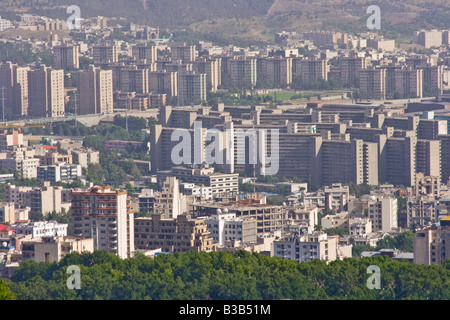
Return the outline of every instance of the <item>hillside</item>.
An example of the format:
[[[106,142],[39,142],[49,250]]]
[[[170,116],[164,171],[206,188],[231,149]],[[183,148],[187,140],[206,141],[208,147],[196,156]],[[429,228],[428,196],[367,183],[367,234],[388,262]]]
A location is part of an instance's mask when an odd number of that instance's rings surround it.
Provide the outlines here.
[[[273,41],[275,33],[283,30],[294,31],[303,31],[320,29],[337,30],[353,33],[367,31],[366,21],[369,16],[366,11],[373,2],[366,0],[187,0],[34,0],[3,0],[0,4],[1,15],[7,17],[14,13],[27,11],[52,17],[67,18],[65,10],[68,5],[75,4],[79,6],[83,17],[102,15],[112,17],[122,17],[134,22],[169,28],[173,31],[186,29],[190,37],[198,38],[204,35],[210,40],[221,42],[229,42],[234,40]],[[379,33],[391,38],[399,39],[403,42],[410,42],[414,31],[421,28],[450,28],[450,0],[433,0],[425,2],[418,0],[378,0],[377,4],[381,10],[382,27]]]

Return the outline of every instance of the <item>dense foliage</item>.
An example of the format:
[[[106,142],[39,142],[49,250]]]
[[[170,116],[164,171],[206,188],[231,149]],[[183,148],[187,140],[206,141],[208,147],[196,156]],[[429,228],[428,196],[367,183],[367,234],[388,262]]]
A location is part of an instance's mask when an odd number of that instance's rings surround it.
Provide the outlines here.
[[[391,236],[387,236],[377,242],[377,246],[375,248],[367,245],[355,245],[352,249],[352,253],[354,257],[359,257],[362,251],[377,251],[381,249],[397,249],[403,252],[413,252],[413,247],[414,235],[413,231],[406,231],[392,237]]]
[[[7,284],[18,299],[135,299],[176,299],[309,299],[450,299],[450,263],[446,261],[443,265],[423,266],[382,257],[334,261],[328,264],[319,260],[303,263],[251,253],[245,251],[201,253],[197,252],[178,253],[158,256],[154,258],[142,256],[123,260],[116,256],[102,251],[91,253],[73,253],[67,256],[58,263],[37,263],[30,260],[24,262]],[[69,276],[66,272],[68,265],[79,265],[81,272],[81,290],[69,290],[66,285]],[[381,289],[368,289],[367,283],[371,274],[366,273],[369,265],[378,265],[381,271]]]

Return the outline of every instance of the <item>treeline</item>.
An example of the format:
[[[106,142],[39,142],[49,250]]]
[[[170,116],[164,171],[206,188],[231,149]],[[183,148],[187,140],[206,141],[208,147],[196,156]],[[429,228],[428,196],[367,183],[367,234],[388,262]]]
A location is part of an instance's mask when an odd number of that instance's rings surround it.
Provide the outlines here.
[[[450,262],[446,261],[443,265],[423,266],[384,257],[339,260],[328,263],[318,260],[300,263],[243,251],[231,252],[226,251],[207,253],[191,252],[162,255],[152,258],[141,255],[137,257],[123,260],[116,256],[103,251],[96,251],[92,253],[73,253],[65,257],[58,263],[37,263],[32,260],[24,261],[7,283],[11,292],[20,300],[64,300],[68,299],[141,300],[145,299],[160,300],[195,299],[254,300],[275,299],[316,299],[320,300],[335,299],[399,300],[404,299],[450,299]],[[81,275],[81,290],[69,290],[66,284],[69,276],[66,272],[69,265],[76,265],[80,267]],[[373,283],[367,271],[372,264],[380,268],[380,289],[368,289],[367,282]]]
[[[352,253],[353,257],[359,257],[363,251],[378,251],[382,249],[397,249],[403,252],[413,252],[414,248],[413,249],[414,235],[413,231],[409,230],[398,234],[392,237],[391,236],[387,236],[382,239],[378,241],[376,247],[372,247],[367,245],[354,245],[352,248]]]

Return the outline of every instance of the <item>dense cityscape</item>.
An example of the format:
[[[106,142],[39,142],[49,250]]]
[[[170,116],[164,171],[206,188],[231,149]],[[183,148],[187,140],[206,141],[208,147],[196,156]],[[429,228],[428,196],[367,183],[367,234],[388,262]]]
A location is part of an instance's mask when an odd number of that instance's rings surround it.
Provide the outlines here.
[[[334,30],[296,31],[276,30],[272,45],[220,45],[209,40],[192,42],[156,25],[143,25],[101,16],[81,19],[75,28],[64,20],[26,13],[19,13],[0,21],[0,299],[36,300],[233,299],[450,299],[450,213],[450,29],[417,29],[407,47],[370,29],[360,34]],[[81,287],[70,288],[66,271],[71,266],[81,266]],[[381,283],[370,289],[368,266],[381,268]],[[18,36],[19,32],[45,34],[45,38]]]

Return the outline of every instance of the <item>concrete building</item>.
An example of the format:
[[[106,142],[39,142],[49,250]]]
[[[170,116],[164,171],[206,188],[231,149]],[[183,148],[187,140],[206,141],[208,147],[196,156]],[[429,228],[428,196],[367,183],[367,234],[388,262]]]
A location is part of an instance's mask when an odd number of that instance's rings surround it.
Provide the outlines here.
[[[182,106],[197,103],[197,104],[206,101],[206,92],[207,86],[206,75],[205,73],[185,72],[187,73],[178,74],[178,105]]]
[[[28,71],[28,78],[29,116],[37,118],[46,117],[59,117],[65,115],[64,86],[64,70],[55,70],[41,65],[40,69]]]
[[[372,232],[372,223],[369,219],[363,218],[350,218],[349,223],[348,221],[349,234],[350,236],[359,237],[363,237],[371,234]]]
[[[56,69],[73,70],[79,68],[79,46],[75,45],[69,45],[65,44],[63,45],[55,46],[53,49],[53,67]]]
[[[119,60],[118,55],[119,47],[116,45],[95,45],[93,48],[93,56],[94,64],[117,63]]]
[[[395,88],[393,91],[397,94],[399,98],[405,98],[403,99],[412,98],[423,98],[423,69],[399,69],[394,71],[394,84]]]
[[[291,225],[305,225],[314,228],[318,223],[318,206],[304,206],[302,207],[287,208],[286,218]]]
[[[433,30],[425,31],[427,30],[422,30],[414,33],[414,40],[413,38],[414,43],[424,46],[425,48],[429,48],[438,47],[442,45],[442,32],[437,30]]]
[[[442,182],[445,183],[450,179],[450,134],[445,134],[447,135],[439,135],[438,138],[440,140],[441,144],[441,174]]]
[[[57,182],[60,181],[71,181],[79,179],[82,175],[82,169],[81,165],[57,164],[58,165],[44,166],[39,166],[37,169],[37,179],[43,181]]]
[[[153,45],[147,44],[141,43],[143,44],[137,44],[133,46],[132,47],[132,57],[139,61],[144,61],[149,64],[154,63],[157,59],[157,47]]]
[[[424,119],[420,119],[417,129],[417,135],[418,139],[430,140],[434,140],[438,139],[438,136],[448,134],[448,125],[447,120]]]
[[[171,56],[171,60],[174,61],[178,61],[180,60],[184,62],[187,61],[194,61],[198,54],[196,50],[194,45],[188,45],[184,44],[175,44],[170,46]]]
[[[159,94],[166,94],[171,97],[174,97],[178,95],[178,72],[156,71],[148,72],[149,78],[148,82],[149,86],[149,90],[154,93]]]
[[[441,65],[437,66],[432,66],[429,65],[425,66],[421,66],[417,68],[423,71],[423,93],[428,96],[432,95],[433,96],[442,95],[444,86],[443,76],[444,72],[444,66]]]
[[[397,198],[386,196],[382,196],[377,198],[369,200],[368,206],[368,214],[369,220],[372,225],[372,231],[375,232],[381,231],[386,233],[391,232],[398,227],[398,213]]]
[[[112,113],[114,105],[113,100],[113,95],[112,70],[104,70],[90,65],[89,70],[77,72],[77,89],[79,105],[77,105],[77,114],[81,115],[92,114]]]
[[[340,66],[340,74],[341,80],[344,86],[353,87],[357,87],[359,83],[360,71],[367,68],[368,64],[366,57],[359,57],[353,54],[348,57],[343,57],[339,58]]]
[[[395,138],[391,137],[386,139],[385,153],[386,157],[383,166],[385,169],[387,182],[396,185],[413,186],[415,185],[416,163],[416,137]]]
[[[154,212],[154,208],[157,194],[155,193],[153,189],[143,189],[139,195],[138,197],[139,207],[139,211],[142,213],[147,213]]]
[[[428,200],[428,197],[408,197],[407,200],[407,226],[408,228],[424,226],[430,225],[436,222],[437,218],[437,206],[436,201],[432,200]]]
[[[13,147],[20,147],[24,146],[23,134],[19,131],[15,131],[15,130],[11,131],[5,130],[4,131],[0,131],[0,150],[6,150]]]
[[[334,183],[329,187],[325,187],[324,190],[325,204],[325,208],[334,212],[346,211],[349,199],[349,190],[348,186],[343,185],[340,183]]]
[[[426,176],[430,176],[437,177],[440,182],[441,178],[441,142],[438,140],[424,140],[418,139],[416,146],[416,173],[422,173]]]
[[[339,246],[338,236],[327,236],[327,233],[314,232],[309,234],[294,234],[273,242],[273,256],[280,257],[289,260],[294,260],[298,262],[307,262],[316,259],[328,262],[338,259],[340,260],[346,257],[351,257],[351,245],[347,246]]]
[[[162,191],[155,196],[154,207],[154,213],[159,215],[163,218],[174,218],[187,212],[187,197],[180,193],[179,179],[172,177],[167,177],[162,186]]]
[[[257,77],[257,60],[253,58],[242,58],[238,59],[233,59],[228,61],[231,85],[239,89],[252,89],[256,85]]]
[[[28,83],[28,75],[29,67],[20,67],[16,64],[9,62],[4,63],[0,63],[0,88],[3,88],[3,96],[5,104],[5,115],[14,118],[28,115],[29,106]]]
[[[417,264],[427,265],[438,264],[442,264],[445,260],[450,258],[450,229],[448,225],[448,220],[444,219],[445,224],[442,227],[442,219],[440,227],[436,226],[427,227],[416,231],[414,239],[414,263]]]
[[[214,214],[205,220],[206,223],[214,242],[221,246],[230,246],[226,244],[231,242],[233,247],[241,247],[245,244],[257,243],[257,224],[256,219],[247,219],[237,218],[235,213],[229,213],[225,208],[224,210],[218,209],[216,214]]]
[[[43,262],[49,263],[58,262],[67,255],[73,252],[83,253],[84,252],[94,252],[93,238],[84,239],[67,236],[47,236],[36,239],[21,242],[22,260],[32,259],[38,263]]]
[[[193,183],[181,183],[181,185],[180,189],[183,194],[189,196],[194,196],[196,199],[201,200],[199,199],[206,200],[212,200],[213,198],[212,187],[201,185],[197,185]]]
[[[361,70],[359,74],[359,85],[360,93],[363,98],[370,99],[382,100],[386,99],[386,69],[375,69],[371,69]]]
[[[292,58],[292,75],[293,79],[300,77],[302,83],[308,83],[312,81],[321,80],[328,81],[328,59],[314,59],[296,58]]]
[[[140,69],[135,66],[132,67],[122,68],[120,72],[121,72],[120,83],[119,90],[123,92],[135,92],[141,94],[145,94],[149,92],[149,87],[148,83],[149,75],[148,76],[149,69]]]
[[[257,60],[258,66],[257,65],[258,81],[265,87],[288,87],[292,82],[292,58],[276,56],[277,57],[273,57],[261,58]]]
[[[31,235],[33,239],[38,238],[44,237],[63,236],[67,236],[67,232],[68,224],[62,224],[55,221],[41,221],[37,222],[32,222],[21,224],[15,224],[11,226],[15,231],[17,235]]]
[[[14,224],[16,220],[15,210],[15,206],[13,202],[0,202],[0,222],[5,223]]]
[[[221,79],[220,64],[218,59],[210,58],[204,58],[200,59],[195,60],[197,61],[192,61],[192,70],[199,74],[206,74],[206,88],[208,91],[217,92],[218,87],[221,83]]]
[[[159,214],[155,214],[151,217],[135,218],[135,246],[136,250],[153,250],[161,248],[163,252],[184,252],[194,250],[199,252],[204,251],[208,252],[215,251],[217,246],[213,241],[204,219],[193,219],[189,216],[184,214],[179,215],[175,218],[164,218]]]
[[[104,250],[117,255],[122,258],[130,258],[134,250],[134,211],[131,210],[131,200],[126,191],[117,190],[113,190],[108,186],[104,187],[94,187],[87,191],[75,190],[71,193],[73,232],[74,236],[78,237],[94,239],[94,250]]]

